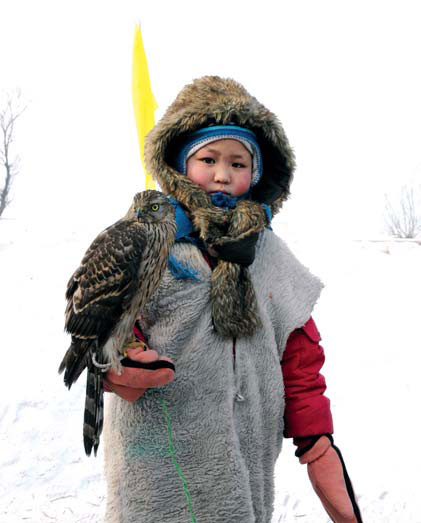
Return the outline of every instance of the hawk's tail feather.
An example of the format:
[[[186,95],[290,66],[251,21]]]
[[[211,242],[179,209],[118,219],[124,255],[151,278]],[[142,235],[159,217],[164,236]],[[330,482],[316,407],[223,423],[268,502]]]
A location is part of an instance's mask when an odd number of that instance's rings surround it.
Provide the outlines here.
[[[85,452],[89,457],[93,447],[95,456],[96,456],[103,427],[103,379],[101,370],[95,367],[88,369],[87,376],[86,395],[84,417],[83,433]]]
[[[70,389],[71,385],[78,379],[80,375],[87,366],[90,352],[89,350],[92,344],[93,340],[82,340],[72,337],[72,342],[63,359],[59,367],[58,372],[61,373],[65,370],[64,379],[65,385]]]

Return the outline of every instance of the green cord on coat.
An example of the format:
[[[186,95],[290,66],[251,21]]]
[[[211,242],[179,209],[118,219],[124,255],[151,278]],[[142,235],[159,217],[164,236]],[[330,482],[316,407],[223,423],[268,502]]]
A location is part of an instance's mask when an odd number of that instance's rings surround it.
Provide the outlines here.
[[[163,410],[166,422],[168,435],[168,439],[169,453],[175,466],[177,472],[182,482],[185,494],[187,501],[188,507],[192,517],[192,523],[196,523],[196,517],[193,511],[191,499],[186,481],[183,475],[180,467],[178,463],[177,463],[175,451],[173,443],[172,434],[171,422],[167,408],[164,400],[161,399],[162,408]]]

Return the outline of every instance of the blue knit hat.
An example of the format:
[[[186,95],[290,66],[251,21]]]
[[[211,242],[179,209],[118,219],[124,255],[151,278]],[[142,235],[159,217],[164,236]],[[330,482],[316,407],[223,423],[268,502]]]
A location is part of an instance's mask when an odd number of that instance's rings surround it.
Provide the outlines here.
[[[188,135],[184,139],[175,159],[175,163],[174,167],[182,174],[186,174],[186,166],[188,158],[194,154],[198,150],[209,143],[224,139],[235,139],[244,145],[250,153],[253,161],[253,165],[251,183],[251,187],[255,186],[261,178],[263,171],[262,158],[260,148],[257,142],[256,135],[249,129],[231,125],[222,125],[218,126],[213,126],[199,129]]]

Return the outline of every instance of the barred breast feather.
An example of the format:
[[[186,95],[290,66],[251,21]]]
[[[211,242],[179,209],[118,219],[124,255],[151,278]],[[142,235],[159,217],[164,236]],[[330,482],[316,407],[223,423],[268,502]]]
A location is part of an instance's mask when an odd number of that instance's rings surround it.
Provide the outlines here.
[[[96,455],[102,429],[103,415],[103,373],[111,367],[117,372],[123,371],[120,362],[125,347],[131,338],[135,320],[158,286],[168,262],[169,252],[175,238],[176,225],[174,209],[165,196],[157,191],[145,191],[137,194],[126,216],[99,234],[85,254],[80,265],[68,282],[66,294],[65,330],[71,334],[71,343],[59,367],[59,372],[64,372],[64,383],[69,389],[87,367],[87,387],[84,424],[84,441],[86,453],[90,454],[93,446]]]

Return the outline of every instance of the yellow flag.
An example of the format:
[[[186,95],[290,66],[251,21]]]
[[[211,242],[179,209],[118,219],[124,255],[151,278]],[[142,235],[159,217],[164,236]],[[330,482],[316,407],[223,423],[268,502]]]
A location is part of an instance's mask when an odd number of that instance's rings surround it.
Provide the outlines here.
[[[151,89],[148,67],[141,34],[140,25],[136,23],[133,51],[132,74],[132,97],[141,158],[146,180],[145,189],[155,189],[156,185],[152,177],[147,171],[145,166],[144,151],[145,137],[154,125],[154,112],[157,107],[157,105]]]

